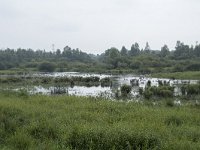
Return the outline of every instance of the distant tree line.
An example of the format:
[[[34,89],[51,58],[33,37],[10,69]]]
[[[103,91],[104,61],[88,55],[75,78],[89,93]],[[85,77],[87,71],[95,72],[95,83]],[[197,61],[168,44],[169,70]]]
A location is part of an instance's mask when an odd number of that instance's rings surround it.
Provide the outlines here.
[[[194,71],[199,71],[200,69],[200,44],[195,46],[189,46],[179,41],[178,40],[176,45],[175,50],[169,50],[168,46],[164,45],[161,49],[162,50],[153,50],[152,51],[147,41],[145,48],[141,50],[138,43],[133,44],[129,51],[124,45],[120,51],[116,48],[111,48],[105,51],[105,53],[101,54],[99,57],[100,61],[101,61],[109,65],[108,68],[112,69],[123,68],[129,68],[134,70],[138,70],[142,73],[160,72],[161,70],[166,69],[172,72],[189,70]]]
[[[8,49],[2,50],[0,50],[0,70],[22,67],[27,68],[34,68],[38,66],[38,64],[42,63],[44,65],[39,67],[40,68],[44,68],[46,63],[46,66],[48,66],[47,62],[55,63],[59,63],[76,62],[88,63],[92,62],[91,56],[88,54],[78,49],[71,49],[70,47],[66,46],[62,51],[59,49],[58,49],[54,52],[50,52],[43,50],[37,50],[35,51],[31,49],[22,49],[20,48],[16,50],[7,48]]]
[[[92,71],[115,70],[135,70],[141,73],[164,72],[168,72],[187,71],[185,70],[194,71],[200,71],[200,44],[196,44],[196,46],[191,46],[187,45],[178,40],[174,50],[170,50],[166,44],[159,50],[152,50],[148,42],[147,41],[146,45],[144,49],[140,48],[139,43],[134,43],[129,50],[124,45],[120,50],[116,48],[110,48],[100,55],[87,54],[78,49],[73,49],[67,46],[62,50],[58,49],[54,52],[50,52],[43,50],[22,49],[20,48],[16,50],[8,48],[4,50],[0,50],[0,70],[6,70],[16,68],[21,68],[25,69],[30,68],[41,71],[53,71],[57,68],[57,71]]]

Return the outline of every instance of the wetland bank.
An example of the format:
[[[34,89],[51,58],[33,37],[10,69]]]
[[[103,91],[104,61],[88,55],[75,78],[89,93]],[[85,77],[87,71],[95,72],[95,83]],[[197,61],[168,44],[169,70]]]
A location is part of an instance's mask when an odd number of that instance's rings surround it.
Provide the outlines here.
[[[71,72],[64,72],[62,73],[38,73],[22,75],[5,75],[1,76],[0,105],[0,149],[57,149],[93,149],[97,150],[108,149],[114,149],[118,150],[125,149],[200,149],[200,92],[200,85],[198,80],[181,80],[158,78],[152,78],[148,76],[140,76],[131,74],[123,75],[99,74]]]

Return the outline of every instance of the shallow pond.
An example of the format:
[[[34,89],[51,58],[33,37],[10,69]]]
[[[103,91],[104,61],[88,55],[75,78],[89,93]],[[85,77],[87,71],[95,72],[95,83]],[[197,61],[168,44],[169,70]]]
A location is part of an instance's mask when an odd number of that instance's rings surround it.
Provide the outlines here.
[[[53,77],[51,78],[60,77],[75,77],[73,76],[82,77],[98,77],[101,79],[107,77],[111,78],[112,82],[112,85],[108,87],[100,86],[80,86],[74,85],[76,86],[63,85],[43,86],[45,85],[33,86],[29,86],[25,87],[31,94],[35,94],[39,93],[48,95],[59,94],[73,95],[80,96],[92,96],[94,97],[99,96],[97,97],[111,98],[115,97],[116,92],[119,91],[121,86],[125,84],[127,85],[131,85],[132,87],[131,96],[134,97],[138,97],[139,95],[139,90],[140,88],[145,89],[145,88],[150,80],[152,86],[159,86],[159,82],[166,83],[171,86],[174,86],[174,95],[176,96],[181,95],[181,91],[180,86],[184,84],[194,84],[198,83],[198,80],[175,80],[159,78],[153,78],[141,76],[133,75],[134,74],[120,75],[98,74],[85,73],[71,72],[65,72],[61,73],[40,73],[31,75],[31,76],[38,77]],[[24,87],[20,87],[18,89],[22,88]]]

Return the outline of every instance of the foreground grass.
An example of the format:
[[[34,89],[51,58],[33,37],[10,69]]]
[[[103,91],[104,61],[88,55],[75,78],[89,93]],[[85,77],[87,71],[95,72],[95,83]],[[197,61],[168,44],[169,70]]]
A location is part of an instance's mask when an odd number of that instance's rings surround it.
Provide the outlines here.
[[[42,95],[29,96],[22,94],[0,93],[0,149],[21,149],[77,149],[92,149],[96,150],[105,149],[115,149],[119,150],[124,149],[179,149],[200,149],[200,110],[199,106],[166,107],[165,105],[157,106],[133,103],[117,102],[108,101],[91,98],[58,96],[40,96]]]
[[[182,72],[168,73],[160,73],[152,74],[152,77],[163,78],[182,79],[187,79],[200,80],[200,71],[188,71],[186,72]]]

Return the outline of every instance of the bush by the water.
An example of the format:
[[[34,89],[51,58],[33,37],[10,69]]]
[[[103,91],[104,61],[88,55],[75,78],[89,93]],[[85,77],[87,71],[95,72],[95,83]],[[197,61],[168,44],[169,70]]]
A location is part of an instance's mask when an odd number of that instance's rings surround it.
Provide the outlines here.
[[[131,93],[132,87],[129,85],[125,85],[125,84],[121,86],[121,92],[122,96],[126,96]]]
[[[198,84],[185,85],[181,87],[182,94],[185,95],[191,96],[192,95],[200,95],[200,83]]]
[[[164,98],[173,97],[174,89],[174,87],[168,86],[161,86],[157,87],[151,86],[153,87],[149,87],[145,88],[144,92],[143,93],[144,97],[147,99],[149,99],[154,96],[155,97],[160,97]]]

